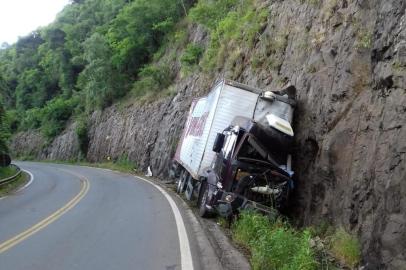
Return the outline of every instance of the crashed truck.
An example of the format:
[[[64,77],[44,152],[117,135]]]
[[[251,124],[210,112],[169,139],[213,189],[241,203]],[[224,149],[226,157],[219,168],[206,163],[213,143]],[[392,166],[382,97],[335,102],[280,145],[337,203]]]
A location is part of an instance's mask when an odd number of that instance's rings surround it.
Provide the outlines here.
[[[207,96],[196,99],[192,102],[188,117],[175,154],[171,174],[177,181],[177,193],[186,193],[186,198],[190,200],[197,197],[197,205],[202,218],[216,213],[227,218],[243,209],[255,209],[265,213],[272,213],[275,208],[279,210],[286,205],[290,192],[294,188],[291,151],[294,133],[292,127],[293,114],[296,103],[294,98],[296,90],[294,86],[289,86],[279,91],[262,91],[247,85],[228,80],[222,80],[215,85]]]

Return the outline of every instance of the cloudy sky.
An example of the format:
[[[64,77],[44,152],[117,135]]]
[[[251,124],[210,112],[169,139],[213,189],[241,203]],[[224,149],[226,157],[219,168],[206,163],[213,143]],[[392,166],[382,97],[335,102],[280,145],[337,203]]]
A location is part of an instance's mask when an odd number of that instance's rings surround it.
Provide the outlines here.
[[[0,45],[4,42],[11,44],[17,41],[18,37],[26,35],[40,26],[44,26],[52,22],[55,18],[56,14],[62,10],[65,5],[69,3],[69,0],[0,0]]]

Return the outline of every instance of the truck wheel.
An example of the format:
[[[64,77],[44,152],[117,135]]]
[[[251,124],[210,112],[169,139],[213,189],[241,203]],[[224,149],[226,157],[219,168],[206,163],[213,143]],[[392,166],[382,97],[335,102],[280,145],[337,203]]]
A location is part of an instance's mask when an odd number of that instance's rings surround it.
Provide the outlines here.
[[[185,172],[185,170],[182,170],[177,180],[176,185],[176,192],[179,193],[180,189],[180,185],[184,174]]]
[[[182,193],[185,191],[188,175],[188,173],[185,169],[181,174],[178,181],[177,188],[177,193],[181,194]]]
[[[210,212],[208,210],[206,206],[206,204],[208,197],[208,191],[209,191],[208,187],[208,183],[205,181],[204,181],[200,183],[202,184],[201,185],[198,198],[197,205],[199,209],[199,214],[200,216],[205,218],[210,216]]]

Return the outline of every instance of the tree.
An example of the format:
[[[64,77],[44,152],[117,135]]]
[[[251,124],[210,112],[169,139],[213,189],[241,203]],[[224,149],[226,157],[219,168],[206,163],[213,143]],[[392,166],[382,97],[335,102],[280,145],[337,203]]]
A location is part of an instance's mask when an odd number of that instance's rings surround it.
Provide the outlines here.
[[[2,99],[0,95],[0,154],[7,153],[8,153],[8,147],[6,141],[7,143],[8,136],[7,132],[5,128],[4,122],[5,118],[5,110],[3,104],[1,100]]]
[[[38,29],[26,36],[21,38],[13,45],[1,46],[0,51],[0,92],[3,96],[6,109],[12,112],[13,119],[21,119],[21,121],[13,121],[13,130],[21,129],[40,128],[49,136],[56,135],[68,120],[60,116],[56,122],[49,117],[55,109],[55,114],[68,106],[71,112],[85,110],[89,112],[108,106],[125,95],[136,80],[144,78],[147,83],[137,85],[159,85],[159,90],[164,85],[169,85],[173,79],[170,69],[147,64],[153,55],[162,45],[166,35],[173,30],[176,23],[186,12],[194,1],[188,0],[70,0],[71,4],[67,5],[52,24]],[[60,101],[72,100],[85,100],[85,105],[79,102],[66,104]],[[146,86],[148,92],[152,90]]]
[[[120,87],[119,83],[120,83],[122,76],[116,72],[110,62],[111,54],[111,50],[104,36],[97,33],[95,33],[84,43],[85,51],[85,58],[88,64],[84,70],[79,76],[78,87],[84,90],[86,94],[86,108],[89,110],[103,108],[111,104],[114,99],[122,95],[123,90],[123,86]]]

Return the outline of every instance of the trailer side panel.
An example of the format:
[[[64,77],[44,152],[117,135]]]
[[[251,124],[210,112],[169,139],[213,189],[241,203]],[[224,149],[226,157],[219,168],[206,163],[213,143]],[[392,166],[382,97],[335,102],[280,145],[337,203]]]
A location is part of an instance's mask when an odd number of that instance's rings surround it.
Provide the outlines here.
[[[215,152],[212,151],[212,147],[217,133],[221,133],[226,127],[228,127],[235,116],[244,116],[242,117],[252,118],[259,95],[256,93],[225,84],[221,91],[218,103],[215,111],[213,120],[211,121],[211,125],[206,143],[200,164],[199,171],[199,176],[203,171],[204,169],[210,166],[215,157]]]
[[[207,96],[197,100],[192,104],[192,108],[190,112],[183,132],[182,139],[179,143],[175,158],[196,180],[198,177],[198,171],[206,146],[212,121],[213,121],[219,96],[222,88],[224,84],[222,83],[216,86]]]

